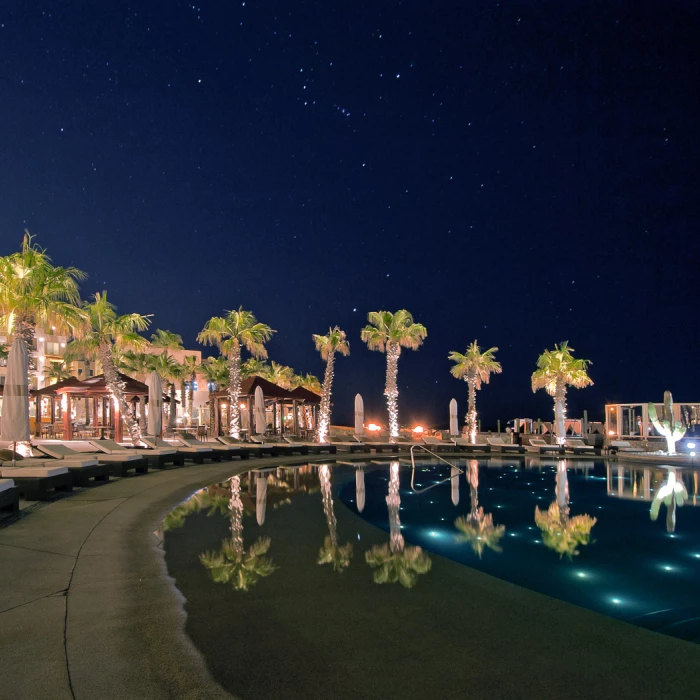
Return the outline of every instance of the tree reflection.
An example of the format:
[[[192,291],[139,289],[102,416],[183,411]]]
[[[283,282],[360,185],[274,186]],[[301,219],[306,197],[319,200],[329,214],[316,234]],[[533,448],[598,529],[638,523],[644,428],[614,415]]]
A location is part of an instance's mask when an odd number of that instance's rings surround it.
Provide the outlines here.
[[[688,497],[688,493],[681,479],[678,477],[675,469],[669,469],[667,480],[661,484],[652,501],[650,512],[650,517],[653,522],[657,520],[662,501],[666,505],[667,511],[666,524],[667,532],[671,533],[675,531],[676,519],[676,510],[677,506],[682,506]]]
[[[241,485],[239,476],[233,476],[230,481],[230,496],[228,502],[231,526],[231,537],[223,541],[220,551],[202,553],[199,560],[208,569],[213,582],[231,585],[234,590],[246,591],[261,579],[273,573],[277,568],[267,555],[270,545],[269,537],[259,538],[246,550],[243,541],[243,504],[241,500]]]
[[[431,568],[432,564],[431,560],[423,551],[421,547],[415,546],[406,546],[401,531],[401,525],[399,515],[400,500],[399,489],[399,461],[392,461],[390,467],[389,493],[386,499],[389,515],[390,537],[389,544],[375,545],[365,553],[366,563],[374,570],[373,579],[376,584],[393,583],[399,583],[406,588],[412,588],[417,582],[419,575],[426,574]]]
[[[481,559],[484,549],[488,548],[498,553],[502,551],[499,543],[506,530],[505,525],[493,525],[493,515],[484,513],[483,507],[478,506],[478,489],[479,473],[477,460],[469,460],[466,475],[470,488],[470,513],[466,516],[461,516],[455,520],[454,524],[461,534],[457,536],[457,542],[467,542]]]
[[[217,484],[205,488],[198,491],[168,514],[163,521],[163,530],[167,532],[182,527],[188,515],[208,509],[208,516],[218,513],[227,514],[229,500],[228,489],[221,484]]]
[[[320,465],[319,470],[319,479],[321,487],[324,514],[326,518],[329,534],[325,539],[318,556],[318,565],[331,563],[335,572],[342,572],[345,568],[349,567],[353,552],[353,547],[351,541],[339,546],[337,540],[337,521],[335,516],[331,489],[330,470],[327,465]]]
[[[536,505],[535,512],[535,523],[541,531],[543,544],[547,547],[559,553],[561,559],[565,554],[569,559],[579,554],[577,547],[589,544],[591,531],[598,519],[585,514],[571,517],[569,510],[569,497],[568,478],[566,460],[561,460],[557,465],[556,486],[556,498],[550,505],[547,511],[541,511]]]

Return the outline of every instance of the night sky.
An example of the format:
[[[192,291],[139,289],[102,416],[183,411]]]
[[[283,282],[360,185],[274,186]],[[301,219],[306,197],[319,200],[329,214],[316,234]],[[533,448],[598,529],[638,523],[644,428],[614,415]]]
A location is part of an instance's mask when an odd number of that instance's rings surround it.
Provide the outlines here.
[[[383,400],[385,355],[368,351],[358,337],[369,310],[407,308],[429,331],[419,352],[405,351],[399,363],[400,422],[447,425],[449,398],[458,398],[460,417],[466,410],[466,385],[450,377],[447,355],[476,338],[482,347],[498,346],[503,372],[478,394],[477,405],[485,424],[517,417],[551,418],[553,401],[543,392],[532,395],[529,379],[540,351],[564,339],[590,361],[594,388],[569,391],[570,414],[601,418],[604,402],[660,400],[669,388],[677,401],[700,400],[697,360],[700,185],[699,87],[700,4],[681,0],[612,2],[318,1],[93,2],[5,0],[0,6],[0,254],[17,250],[26,227],[57,263],[88,271],[83,297],[106,288],[121,312],[154,313],[153,327],[179,332],[189,348],[207,319],[242,305],[279,332],[268,346],[271,359],[322,377],[323,366],[310,337],[337,324],[349,334],[352,356],[337,358],[333,422],[350,421],[355,391],[365,396],[366,416],[387,423]]]

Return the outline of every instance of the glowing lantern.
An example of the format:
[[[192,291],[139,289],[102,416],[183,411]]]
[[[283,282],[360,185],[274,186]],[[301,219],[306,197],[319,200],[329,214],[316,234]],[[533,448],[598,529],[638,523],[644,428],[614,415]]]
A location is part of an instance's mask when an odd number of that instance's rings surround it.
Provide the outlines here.
[[[424,428],[421,426],[419,425],[415,427],[412,432],[415,433],[422,433],[424,432]]]
[[[367,430],[374,432],[379,431],[381,430],[381,426],[378,425],[373,423],[371,423],[367,426]]]

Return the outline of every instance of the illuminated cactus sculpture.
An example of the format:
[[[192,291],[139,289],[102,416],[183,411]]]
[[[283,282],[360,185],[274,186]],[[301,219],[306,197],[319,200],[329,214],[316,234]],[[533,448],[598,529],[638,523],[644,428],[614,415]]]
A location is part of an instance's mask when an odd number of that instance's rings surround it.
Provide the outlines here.
[[[663,412],[661,420],[659,419],[654,404],[648,403],[648,411],[649,417],[657,431],[667,439],[667,454],[672,455],[676,455],[675,442],[684,436],[686,429],[682,422],[674,419],[673,410],[673,399],[670,391],[665,391],[664,396]]]

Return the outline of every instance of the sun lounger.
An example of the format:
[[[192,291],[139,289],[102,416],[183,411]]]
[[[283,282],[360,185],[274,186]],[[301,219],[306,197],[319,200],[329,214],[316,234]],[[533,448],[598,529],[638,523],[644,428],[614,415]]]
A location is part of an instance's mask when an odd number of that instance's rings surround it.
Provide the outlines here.
[[[570,438],[565,441],[565,451],[570,454],[579,455],[589,454],[592,455],[601,455],[601,450],[593,446],[586,444],[582,439],[574,438]]]
[[[266,444],[276,446],[280,455],[290,455],[297,453],[301,455],[305,455],[309,454],[309,446],[304,442],[295,442],[287,440],[285,437],[281,438],[267,438],[267,442],[262,436],[251,436],[251,440],[257,444]]]
[[[456,437],[452,440],[459,451],[464,451],[470,453],[490,453],[492,447],[486,443],[480,443],[472,444],[468,439]]]
[[[320,454],[324,452],[330,454],[337,454],[337,447],[329,443],[309,443],[295,436],[285,436],[284,439],[288,444],[303,446],[307,448],[306,454],[310,453],[313,454]]]
[[[525,452],[525,448],[519,445],[505,443],[503,439],[499,437],[500,438],[487,438],[488,443],[492,449],[492,452],[511,453],[516,453],[521,454]]]
[[[3,465],[0,469],[0,477],[12,479],[19,495],[23,495],[26,500],[45,500],[50,496],[49,491],[72,491],[74,480],[68,469],[64,466],[51,467],[45,466],[9,467]]]
[[[294,450],[294,447],[286,443],[273,442],[265,441],[264,436],[256,435],[250,435],[249,438],[252,443],[263,450],[263,452],[269,452],[270,456],[288,455],[292,454]]]
[[[452,452],[456,451],[456,445],[452,442],[444,441],[435,437],[423,437],[422,440],[425,445],[432,451],[437,452],[443,452],[447,451]]]
[[[530,445],[524,447],[529,452],[534,452],[538,454],[564,454],[564,446],[557,444],[550,444],[541,438],[530,438]]]
[[[157,437],[149,436],[147,437],[142,437],[142,442],[152,449],[158,450],[175,449],[177,453],[186,458],[191,459],[196,464],[203,464],[205,459],[210,459],[213,461],[221,461],[222,457],[220,453],[216,453],[210,448],[203,446],[196,446],[186,445],[174,446],[162,439]]]
[[[633,446],[630,442],[621,440],[614,440],[609,442],[609,447],[611,452],[622,453],[644,453],[645,451],[641,446],[639,447]]]
[[[394,453],[398,453],[399,449],[399,445],[395,443],[378,441],[367,439],[360,441],[358,437],[354,435],[353,438],[356,442],[365,446],[371,450],[375,450],[375,452],[380,453],[384,451],[388,451]],[[333,443],[337,445],[347,443]],[[352,448],[349,452],[353,452]]]
[[[356,436],[353,436],[353,441],[341,441],[331,440],[330,444],[336,447],[336,450],[346,451],[350,453],[360,452],[365,453],[370,453],[370,447]]]
[[[226,445],[219,443],[204,443],[190,433],[179,433],[176,437],[183,446],[199,446],[208,448],[221,455],[222,459],[229,460],[236,456],[242,459],[249,459],[249,452],[246,448],[235,445]]]
[[[248,455],[258,458],[262,457],[264,453],[273,454],[270,450],[266,449],[264,450],[258,445],[247,443],[245,443],[230,436],[217,436],[216,440],[224,446],[235,447],[243,447],[248,451]]]
[[[9,514],[16,513],[19,509],[19,493],[12,479],[0,479],[0,512],[11,513]]]
[[[61,465],[68,468],[74,479],[74,485],[80,487],[86,487],[90,485],[90,479],[94,482],[105,482],[109,480],[111,469],[110,465],[99,461],[97,455],[85,453],[81,453],[61,444],[42,444],[33,448],[45,455],[51,460],[60,461]],[[52,462],[47,460],[46,464],[50,466]]]
[[[127,448],[112,440],[107,439],[89,440],[88,443],[100,453],[116,455],[128,459],[125,466],[128,466],[130,460],[136,466],[136,461],[132,459],[135,455],[140,459],[145,458],[147,461],[145,469],[147,472],[148,464],[155,466],[160,469],[164,468],[166,463],[171,463],[181,466],[184,464],[184,456],[178,454],[176,450],[169,445],[167,449],[147,449]],[[144,471],[141,461],[138,466],[135,467],[137,471]]]

